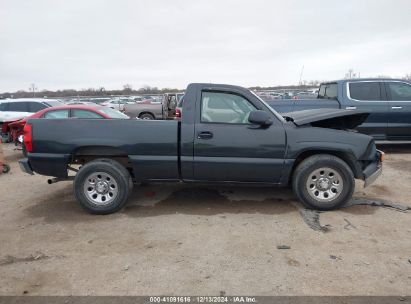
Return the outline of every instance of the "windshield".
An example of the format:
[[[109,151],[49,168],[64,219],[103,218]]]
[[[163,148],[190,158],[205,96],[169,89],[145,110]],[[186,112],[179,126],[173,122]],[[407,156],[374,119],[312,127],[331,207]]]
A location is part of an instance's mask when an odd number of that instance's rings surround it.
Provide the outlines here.
[[[116,110],[109,108],[100,108],[99,111],[107,115],[111,118],[122,119],[129,119],[129,116],[126,115]]]
[[[56,100],[48,100],[44,102],[45,104],[51,106],[49,107],[62,106],[65,104],[61,102]]]
[[[283,116],[282,116],[272,108],[263,100],[256,94],[252,91],[248,91],[250,92],[270,111],[281,121],[283,122],[285,121]]]

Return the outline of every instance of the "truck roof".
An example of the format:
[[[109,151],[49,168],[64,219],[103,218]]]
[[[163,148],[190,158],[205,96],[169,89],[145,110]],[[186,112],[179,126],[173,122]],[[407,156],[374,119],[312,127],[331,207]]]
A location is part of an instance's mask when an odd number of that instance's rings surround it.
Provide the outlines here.
[[[410,81],[404,79],[392,78],[354,78],[350,79],[343,79],[330,81],[326,81],[321,84],[336,83],[357,82],[370,81],[381,81],[379,82],[386,81],[398,81],[410,83]]]

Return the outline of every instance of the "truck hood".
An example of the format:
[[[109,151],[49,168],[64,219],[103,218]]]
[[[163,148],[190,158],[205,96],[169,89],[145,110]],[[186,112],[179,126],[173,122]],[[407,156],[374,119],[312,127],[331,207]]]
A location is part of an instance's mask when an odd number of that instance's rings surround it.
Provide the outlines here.
[[[282,116],[288,121],[292,121],[295,125],[299,126],[310,125],[316,127],[330,128],[337,129],[353,129],[362,124],[366,120],[369,115],[369,112],[354,110],[332,109],[311,109],[309,110],[305,110],[297,111],[290,113],[283,113]]]

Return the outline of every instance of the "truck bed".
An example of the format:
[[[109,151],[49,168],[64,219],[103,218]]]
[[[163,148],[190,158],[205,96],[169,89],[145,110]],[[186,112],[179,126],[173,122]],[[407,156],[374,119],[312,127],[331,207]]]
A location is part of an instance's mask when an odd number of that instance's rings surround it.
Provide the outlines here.
[[[85,155],[94,149],[117,155],[127,156],[134,169],[136,180],[153,179],[178,179],[178,122],[174,121],[125,120],[77,119],[34,119],[27,122],[32,125],[33,135],[33,145],[35,153],[30,153],[31,167],[38,173],[51,176],[61,177],[62,168],[66,168],[67,164],[71,162],[71,155]],[[50,166],[50,159],[53,159],[53,166]]]

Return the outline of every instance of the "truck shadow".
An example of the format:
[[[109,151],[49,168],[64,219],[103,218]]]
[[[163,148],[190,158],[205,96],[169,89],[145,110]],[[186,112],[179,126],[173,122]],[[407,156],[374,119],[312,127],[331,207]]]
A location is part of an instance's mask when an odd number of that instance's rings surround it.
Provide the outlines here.
[[[177,186],[177,190],[168,189],[156,188],[151,186],[147,189],[143,189],[135,190],[129,201],[124,211],[127,215],[135,217],[147,217],[179,213],[193,215],[216,215],[225,213],[234,214],[244,213],[253,214],[257,213],[264,214],[280,214],[292,212],[297,210],[295,206],[290,203],[294,199],[292,193],[288,191],[281,190],[281,192],[265,188],[233,188],[219,187],[189,186],[185,187]],[[166,197],[163,192],[170,192]],[[158,200],[154,199],[158,195]],[[156,190],[160,191],[159,195]]]
[[[71,183],[69,183],[61,190],[47,194],[46,198],[35,203],[24,209],[24,211],[30,218],[41,218],[47,223],[51,223],[70,222],[75,223],[98,220],[98,217],[95,217],[85,212],[78,204],[72,192],[73,188]]]
[[[45,199],[28,207],[24,211],[30,218],[41,218],[44,222],[51,223],[65,222],[74,224],[82,222],[109,222],[125,216],[139,218],[155,217],[166,215],[182,214],[204,216],[213,216],[217,215],[226,216],[238,214],[254,214],[277,215],[293,213],[301,217],[307,226],[315,231],[326,232],[330,231],[330,225],[321,226],[320,219],[321,212],[305,209],[295,198],[290,189],[284,189],[253,187],[218,187],[199,185],[175,184],[152,185],[144,187],[136,187],[133,192],[125,208],[119,213],[103,216],[90,215],[79,206],[72,193],[72,186],[69,184],[61,190],[50,195]],[[359,214],[363,215],[372,214],[380,207],[390,208],[399,211],[407,212],[410,208],[378,199],[355,198],[350,204],[339,210],[333,211],[343,214]]]
[[[159,184],[146,187],[135,187],[123,211],[111,215],[99,216],[89,214],[79,206],[72,192],[72,186],[70,182],[68,185],[56,192],[47,194],[46,198],[39,201],[23,210],[30,218],[41,218],[47,223],[70,222],[74,223],[110,220],[126,215],[132,217],[153,217],[172,214],[207,215],[216,215],[225,213],[232,214],[244,213],[279,214],[298,211],[296,207],[289,202],[294,199],[290,190],[283,193],[278,193],[274,190],[269,188],[237,188],[236,192],[229,188],[211,188],[200,186],[194,186],[182,184]]]

